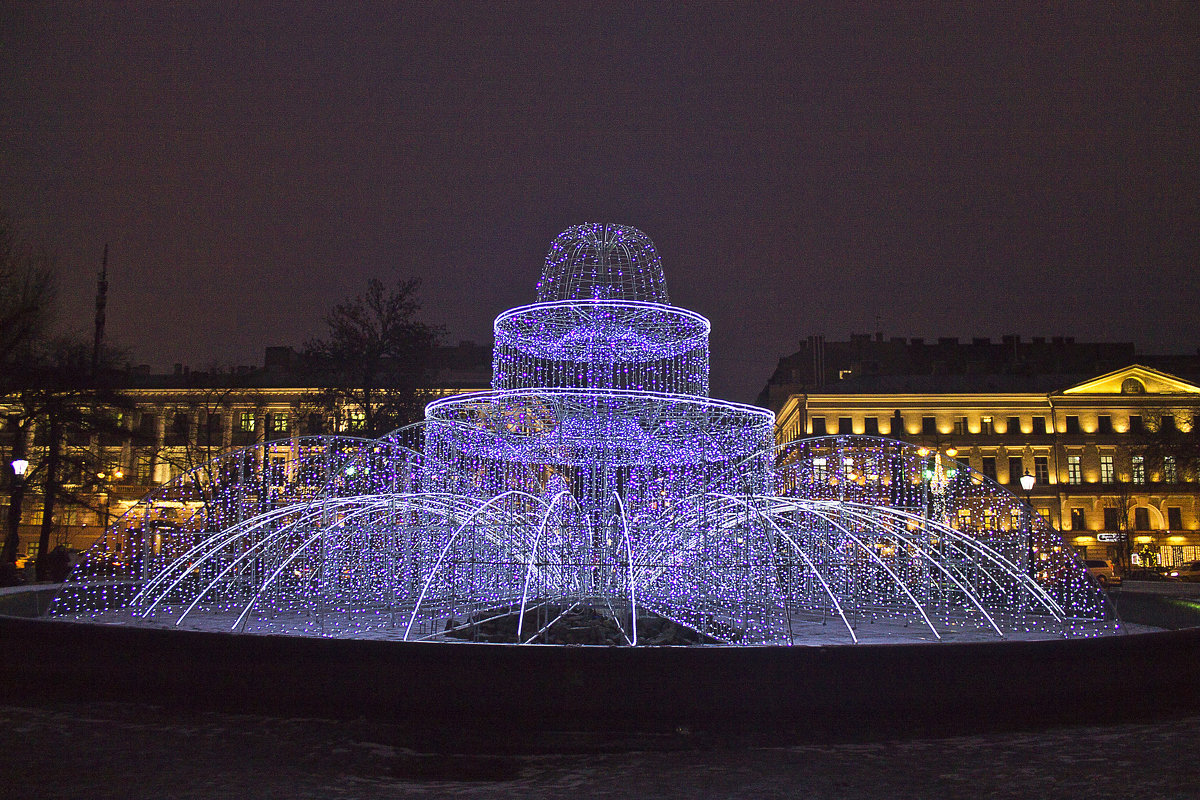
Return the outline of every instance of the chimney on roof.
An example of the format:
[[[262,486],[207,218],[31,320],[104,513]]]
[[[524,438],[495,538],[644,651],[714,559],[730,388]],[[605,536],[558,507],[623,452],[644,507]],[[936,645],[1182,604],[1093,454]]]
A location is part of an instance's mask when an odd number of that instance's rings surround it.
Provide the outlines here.
[[[294,365],[296,354],[292,347],[288,346],[274,346],[265,348],[264,364],[264,368],[269,371],[278,372],[285,372],[291,369]]]
[[[818,386],[823,386],[825,382],[825,343],[824,336],[809,336],[808,338],[812,359],[812,371],[813,385]]]

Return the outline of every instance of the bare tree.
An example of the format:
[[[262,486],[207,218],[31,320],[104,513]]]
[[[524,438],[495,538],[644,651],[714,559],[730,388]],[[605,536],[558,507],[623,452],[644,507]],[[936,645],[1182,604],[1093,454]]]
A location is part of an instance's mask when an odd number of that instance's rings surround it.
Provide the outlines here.
[[[162,410],[166,437],[163,448],[144,452],[141,457],[150,459],[153,464],[167,464],[174,473],[206,470],[216,458],[234,447],[252,444],[263,436],[261,431],[241,432],[234,407],[247,405],[262,406],[261,393],[230,379],[227,384],[202,387],[190,392],[186,402],[166,404]]]
[[[7,216],[0,212],[0,393],[6,393],[17,386],[20,372],[19,362],[28,357],[30,350],[46,337],[54,321],[57,293],[53,260],[45,251],[34,246],[21,236]]]
[[[95,506],[95,492],[85,476],[95,476],[100,470],[91,441],[96,437],[118,438],[127,435],[121,420],[133,405],[106,381],[121,354],[109,349],[100,353],[82,342],[52,335],[56,324],[56,291],[54,261],[47,252],[22,237],[7,217],[0,213],[0,396],[7,407],[6,434],[11,449],[3,467],[9,478],[9,523],[0,560],[5,565],[16,560],[20,518],[27,491],[39,492],[43,508],[37,559],[37,578],[46,578],[49,543],[59,509]],[[20,458],[34,462],[23,480],[16,480],[11,461]]]
[[[40,489],[42,513],[36,565],[38,580],[47,576],[46,558],[58,511],[73,506],[93,507],[95,492],[86,492],[86,480],[75,480],[76,475],[94,476],[100,470],[92,444],[94,438],[118,440],[129,435],[123,424],[124,415],[133,410],[133,402],[91,373],[92,349],[81,342],[59,340],[22,362],[21,383],[7,397],[19,427],[27,431],[31,426],[36,431],[33,443],[39,459],[25,479],[25,485]]]
[[[1200,475],[1200,434],[1194,417],[1189,418],[1192,409],[1177,409],[1166,405],[1144,410],[1142,431],[1134,433],[1135,438],[1130,451],[1142,457],[1146,468],[1153,480],[1169,483],[1196,480]]]
[[[0,551],[0,566],[5,572],[4,580],[15,580],[15,562],[17,555],[19,525],[27,484],[34,475],[22,478],[16,475],[12,462],[28,459],[29,434],[35,420],[25,412],[25,404],[13,401],[30,373],[38,351],[54,321],[57,295],[53,261],[45,250],[37,248],[21,236],[7,215],[0,211],[0,396],[9,408],[6,418],[0,421],[8,446],[8,457],[4,459],[3,473],[9,496],[8,512],[3,547]]]
[[[313,377],[323,388],[309,395],[305,401],[341,418],[336,420],[340,427],[368,436],[378,436],[420,418],[433,375],[435,347],[442,333],[441,328],[416,320],[421,307],[417,294],[420,282],[416,279],[399,280],[391,289],[376,279],[371,279],[365,293],[336,305],[324,319],[328,329],[326,338],[311,340],[306,346],[306,361]]]
[[[1135,497],[1138,493],[1135,484],[1128,480],[1123,480],[1105,489],[1107,495],[1103,502],[1106,507],[1119,510],[1116,516],[1118,538],[1117,557],[1117,568],[1120,574],[1128,575],[1132,566],[1133,536],[1129,519],[1129,514]]]

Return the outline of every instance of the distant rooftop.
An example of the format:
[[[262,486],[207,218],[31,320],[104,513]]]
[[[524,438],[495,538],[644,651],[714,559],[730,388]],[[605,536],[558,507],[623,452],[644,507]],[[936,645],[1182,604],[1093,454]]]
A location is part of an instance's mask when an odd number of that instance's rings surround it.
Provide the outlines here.
[[[305,369],[302,355],[289,346],[266,347],[262,366],[240,365],[194,369],[182,363],[176,363],[170,373],[154,373],[148,365],[129,366],[125,371],[120,382],[125,389],[176,389],[210,387],[281,388],[305,388],[319,385],[320,381]],[[446,389],[485,389],[490,387],[492,350],[491,345],[479,345],[471,341],[461,341],[456,345],[436,347],[435,360],[437,370],[429,388]]]
[[[1065,336],[1023,338],[1018,335],[970,338],[942,337],[934,339],[890,337],[877,333],[851,335],[848,341],[831,341],[819,336],[809,336],[796,352],[781,359],[759,398],[759,404],[774,408],[788,395],[802,393],[995,393],[1052,392],[1136,362],[1190,380],[1200,379],[1200,350],[1193,354],[1159,355],[1139,353],[1132,342],[1080,342]]]

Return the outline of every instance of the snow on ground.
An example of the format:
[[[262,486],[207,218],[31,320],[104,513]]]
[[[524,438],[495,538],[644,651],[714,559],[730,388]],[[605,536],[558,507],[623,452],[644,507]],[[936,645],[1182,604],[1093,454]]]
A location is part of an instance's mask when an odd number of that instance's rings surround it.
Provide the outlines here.
[[[740,748],[716,741],[685,749],[519,756],[427,755],[399,748],[395,730],[360,722],[335,722],[208,713],[194,714],[120,704],[92,704],[39,707],[1,706],[0,797],[186,800],[205,798],[343,798],[347,799],[460,797],[589,798],[849,798],[1047,798],[1171,798],[1200,796],[1200,715],[1149,723],[1062,728],[1041,731],[855,744],[812,745],[786,748]]]

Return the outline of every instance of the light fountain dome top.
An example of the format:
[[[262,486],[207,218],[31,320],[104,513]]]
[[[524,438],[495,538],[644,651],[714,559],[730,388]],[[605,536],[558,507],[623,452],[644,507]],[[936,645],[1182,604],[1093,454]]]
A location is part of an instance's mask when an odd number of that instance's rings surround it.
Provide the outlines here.
[[[634,227],[615,224],[586,223],[569,228],[553,240],[537,287],[537,303],[512,309],[496,317],[492,386],[500,391],[546,387],[679,393],[700,396],[708,395],[709,321],[697,313],[670,305],[661,260],[650,238]]]
[[[538,303],[578,300],[622,300],[669,304],[661,260],[650,238],[635,227],[611,223],[585,223],[567,229],[552,242],[537,289]]]

